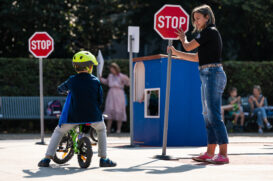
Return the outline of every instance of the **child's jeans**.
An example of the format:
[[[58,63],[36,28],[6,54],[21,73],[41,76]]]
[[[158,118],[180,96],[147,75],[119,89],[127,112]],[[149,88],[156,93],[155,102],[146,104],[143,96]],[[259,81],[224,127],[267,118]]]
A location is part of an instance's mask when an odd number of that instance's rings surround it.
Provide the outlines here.
[[[57,126],[54,131],[51,138],[46,154],[46,156],[54,157],[52,156],[54,156],[59,143],[64,135],[70,130],[76,126],[78,125],[76,124],[63,124],[61,127]],[[99,121],[101,122],[92,123],[91,125],[96,131],[98,135],[98,156],[101,157],[105,157],[107,156],[106,152],[107,148],[106,135],[106,127],[104,121]]]
[[[255,108],[253,113],[257,115],[257,120],[258,126],[263,127],[263,121],[266,117],[267,119],[266,111],[264,107],[258,107],[260,108]]]
[[[223,121],[222,122],[221,109],[222,95],[227,81],[225,72],[224,72],[222,67],[208,67],[210,68],[205,68],[200,70],[200,76],[202,85],[201,86],[202,105],[203,109],[203,115],[206,125],[208,140],[208,144],[228,144],[228,137],[226,128]]]

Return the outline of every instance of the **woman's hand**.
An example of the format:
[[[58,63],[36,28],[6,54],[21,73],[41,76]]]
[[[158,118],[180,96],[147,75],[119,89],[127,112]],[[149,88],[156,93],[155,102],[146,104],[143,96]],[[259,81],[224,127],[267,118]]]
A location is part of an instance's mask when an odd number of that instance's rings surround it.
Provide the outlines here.
[[[177,33],[179,40],[183,43],[185,43],[186,37],[185,33],[181,27],[180,31],[178,28],[175,33],[176,35]]]
[[[171,50],[172,55],[176,55],[177,50],[172,46],[168,46],[167,49],[167,53]]]

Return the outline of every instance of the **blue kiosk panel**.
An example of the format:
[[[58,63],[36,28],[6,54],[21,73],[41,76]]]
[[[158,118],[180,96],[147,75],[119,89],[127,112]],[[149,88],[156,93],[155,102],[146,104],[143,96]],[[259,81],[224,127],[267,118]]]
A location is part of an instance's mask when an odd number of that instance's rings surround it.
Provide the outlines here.
[[[201,95],[200,90],[201,84],[198,69],[198,63],[186,61],[179,59],[173,58],[172,61],[171,84],[170,95],[169,120],[168,131],[168,137],[167,146],[203,146],[207,145],[207,139],[204,121],[202,115]],[[139,102],[137,101],[133,103],[134,119],[134,134],[133,139],[135,145],[152,146],[162,146],[164,121],[165,100],[166,88],[167,66],[167,55],[156,55],[154,56],[142,57],[134,59],[134,71],[138,71],[135,66],[140,62],[144,64],[145,72],[145,89],[160,89],[159,104],[159,116],[153,118],[145,116],[145,101]],[[134,80],[138,79],[135,75]]]

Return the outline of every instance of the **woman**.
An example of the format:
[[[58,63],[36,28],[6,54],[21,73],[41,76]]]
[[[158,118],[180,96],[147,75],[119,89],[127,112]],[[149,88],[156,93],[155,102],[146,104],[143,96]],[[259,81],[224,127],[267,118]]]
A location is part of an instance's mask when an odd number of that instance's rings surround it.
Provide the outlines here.
[[[112,121],[115,120],[117,121],[117,133],[121,132],[122,123],[126,121],[127,120],[126,113],[125,96],[124,89],[124,85],[130,86],[129,85],[129,80],[128,76],[124,75],[125,74],[120,73],[120,69],[118,65],[116,63],[112,63],[110,66],[110,71],[111,73],[109,74],[107,79],[105,79],[101,77],[100,79],[102,83],[109,86],[110,88],[107,95],[105,107],[104,114],[107,115],[107,129],[108,133],[110,133],[112,125]]]
[[[222,96],[226,83],[226,75],[223,69],[221,62],[222,42],[220,34],[215,26],[215,18],[210,6],[206,5],[198,6],[192,11],[191,18],[192,24],[194,27],[194,32],[198,32],[197,36],[192,41],[188,42],[185,34],[182,30],[178,30],[177,34],[185,50],[188,51],[198,48],[198,53],[187,53],[176,50],[173,46],[168,47],[168,51],[171,50],[172,54],[185,60],[196,62],[199,62],[199,66],[200,76],[202,84],[201,89],[203,111],[203,115],[206,125],[208,141],[207,150],[206,152],[201,154],[197,157],[193,157],[192,159],[199,162],[208,162],[216,164],[224,164],[229,163],[229,159],[227,153],[228,136],[221,114],[221,102]],[[215,155],[215,149],[218,144],[220,149],[219,154]]]
[[[263,122],[267,123],[266,124],[267,129],[271,129],[272,127],[272,125],[268,122],[265,107],[264,109],[265,103],[265,98],[261,93],[261,88],[259,85],[255,85],[253,89],[253,95],[249,97],[249,101],[252,112],[257,115],[257,122],[259,127],[258,131],[261,135],[263,132]]]

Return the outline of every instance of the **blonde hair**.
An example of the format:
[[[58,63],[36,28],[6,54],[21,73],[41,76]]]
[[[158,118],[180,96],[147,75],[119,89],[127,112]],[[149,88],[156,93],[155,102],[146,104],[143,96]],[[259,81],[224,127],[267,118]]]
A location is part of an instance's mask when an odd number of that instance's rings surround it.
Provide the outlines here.
[[[120,72],[120,66],[119,68],[118,64],[114,63],[111,63],[110,68],[114,68],[117,74],[121,73]]]
[[[210,25],[211,24],[215,25],[215,17],[213,12],[210,6],[205,4],[194,8],[191,14],[191,21],[194,28],[193,33],[197,31],[198,31],[196,26],[194,22],[195,22],[194,15],[194,13],[199,13],[203,15],[204,17],[209,16],[209,18],[206,24],[206,26]]]

